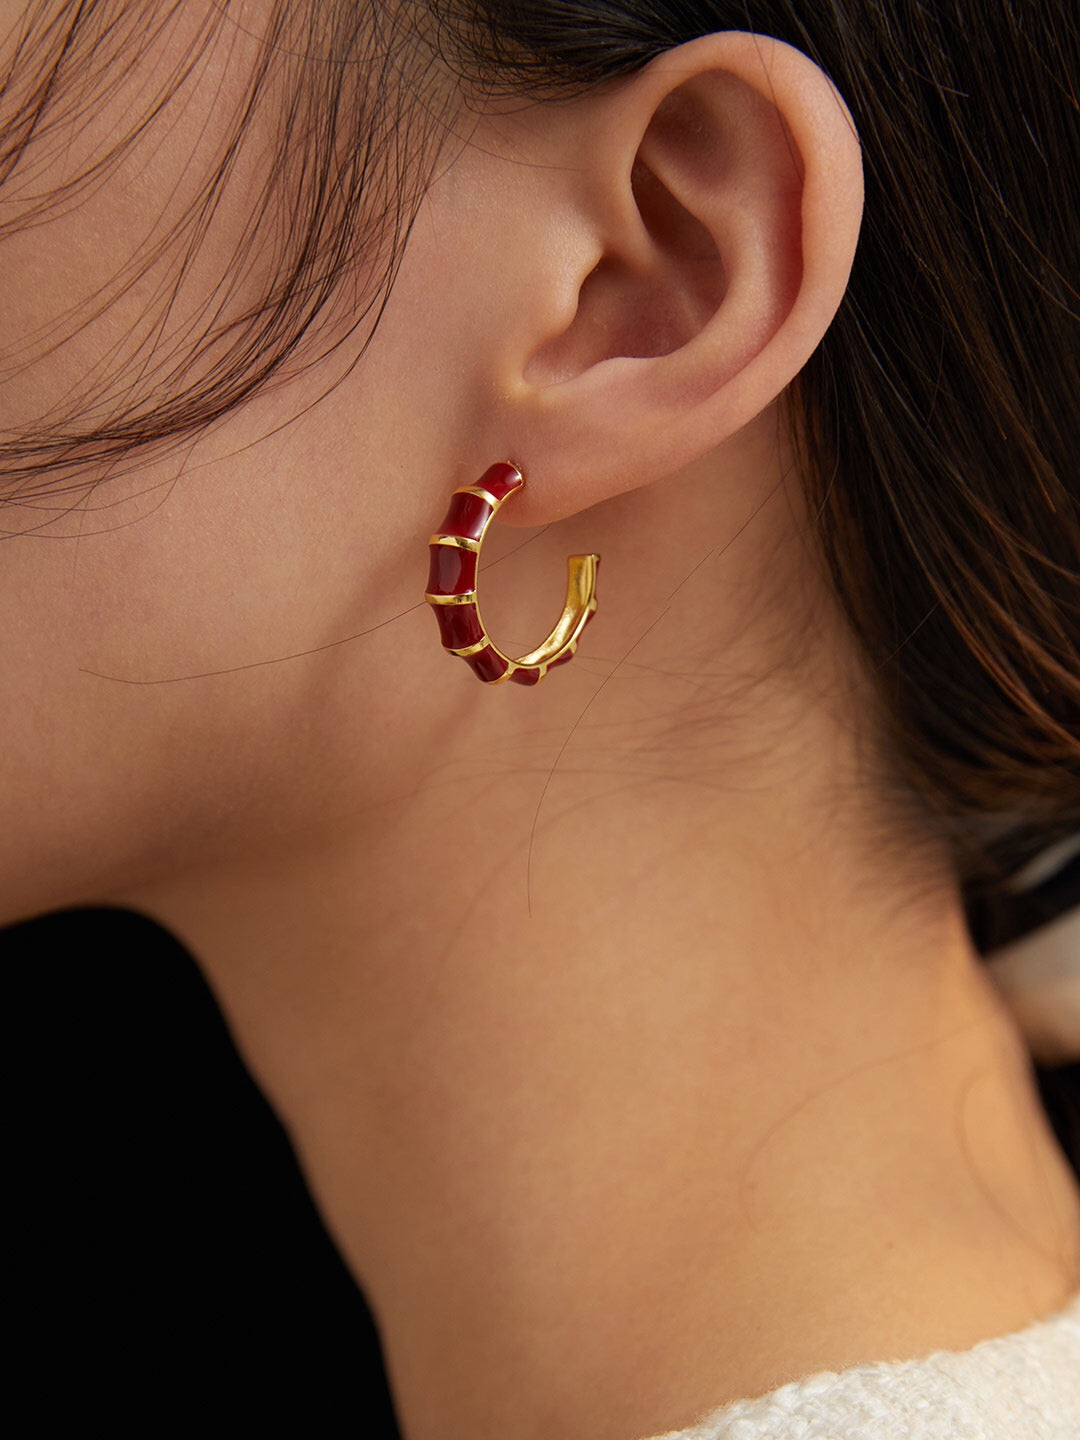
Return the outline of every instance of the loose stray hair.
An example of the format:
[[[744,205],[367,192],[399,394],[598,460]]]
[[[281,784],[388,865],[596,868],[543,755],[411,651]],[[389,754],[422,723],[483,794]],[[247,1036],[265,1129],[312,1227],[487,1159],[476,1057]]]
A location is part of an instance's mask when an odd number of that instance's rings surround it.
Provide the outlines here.
[[[158,0],[136,7],[123,0],[35,1],[0,48],[0,264],[5,240],[43,226],[84,202],[142,146],[152,148],[184,108],[196,83],[240,45],[248,58],[241,92],[226,102],[229,114],[213,154],[199,157],[203,170],[162,234],[150,234],[101,290],[38,336],[5,336],[0,355],[0,383],[104,317],[115,301],[147,278],[155,285],[140,347],[126,357],[125,369],[44,422],[0,432],[0,497],[23,504],[83,488],[88,475],[115,474],[117,465],[197,435],[283,374],[376,325],[424,184],[414,156],[431,169],[446,124],[439,109],[450,88],[434,74],[432,57],[383,4],[240,4]],[[140,109],[109,146],[47,187],[38,178],[70,135],[119,93],[146,55],[165,41],[171,56],[164,76],[148,70],[140,89]],[[229,269],[193,295],[192,275],[225,201],[241,182],[256,199],[235,235]],[[243,161],[253,164],[254,176],[237,177]]]

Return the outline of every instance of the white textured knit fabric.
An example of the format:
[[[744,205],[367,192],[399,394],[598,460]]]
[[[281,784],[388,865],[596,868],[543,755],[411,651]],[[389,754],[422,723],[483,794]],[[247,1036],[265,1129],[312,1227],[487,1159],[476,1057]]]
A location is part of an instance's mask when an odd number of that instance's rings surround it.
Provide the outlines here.
[[[1063,1311],[1009,1336],[987,1340],[964,1352],[940,1352],[923,1359],[862,1365],[836,1373],[823,1372],[786,1385],[766,1395],[724,1406],[690,1429],[658,1435],[651,1440],[1080,1440],[1080,1298],[1078,1294]]]

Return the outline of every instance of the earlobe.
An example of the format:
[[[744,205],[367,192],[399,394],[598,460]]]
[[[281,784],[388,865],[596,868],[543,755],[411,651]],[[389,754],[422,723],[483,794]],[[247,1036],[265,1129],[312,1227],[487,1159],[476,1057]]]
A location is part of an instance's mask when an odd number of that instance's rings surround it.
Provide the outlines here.
[[[844,293],[862,214],[860,147],[849,115],[826,76],[807,57],[778,41],[726,32],[689,43],[663,55],[597,102],[607,110],[577,135],[594,182],[578,228],[582,250],[565,254],[564,266],[581,265],[572,319],[511,358],[519,378],[508,394],[507,433],[534,478],[519,523],[545,523],[675,472],[716,448],[774,401],[799,372],[827,329]]]

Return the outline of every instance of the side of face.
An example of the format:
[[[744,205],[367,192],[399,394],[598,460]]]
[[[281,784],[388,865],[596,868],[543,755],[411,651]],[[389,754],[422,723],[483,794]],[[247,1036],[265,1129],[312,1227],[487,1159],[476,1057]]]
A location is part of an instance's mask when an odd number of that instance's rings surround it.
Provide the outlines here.
[[[743,533],[787,463],[777,447],[776,402],[818,342],[843,294],[861,215],[861,167],[850,120],[824,75],[790,47],[734,33],[693,41],[629,78],[571,102],[460,105],[449,118],[379,322],[282,378],[166,454],[135,451],[91,485],[6,507],[0,593],[19,624],[0,639],[7,690],[2,778],[10,837],[0,858],[6,919],[48,906],[115,895],[170,873],[372,840],[424,787],[477,764],[479,738],[565,734],[589,699],[580,664],[534,692],[492,695],[442,653],[423,597],[429,537],[453,487],[473,482],[497,458],[519,463],[529,483],[486,550],[485,593],[509,643],[528,649],[551,625],[565,552],[600,549],[614,594],[597,641],[622,654],[686,577],[687,542]],[[216,55],[160,131],[152,126],[92,192],[6,244],[1,330],[30,336],[79,312],[168,215],[252,65],[243,45]],[[157,363],[142,329],[164,277],[150,267],[93,321],[37,355],[0,397],[7,427],[74,402],[82,375],[120,387],[119,360]],[[259,165],[257,127],[190,272],[169,314],[182,339],[186,304],[220,294],[248,222]],[[736,552],[756,610],[763,580],[799,607],[773,562],[776,536],[767,517]],[[705,607],[685,643],[706,654],[743,626],[729,605]],[[647,487],[669,476],[690,477],[679,523]],[[119,117],[105,108],[77,136],[83,150],[104,146]],[[112,99],[123,116],[135,98],[121,87]],[[352,281],[359,314],[369,276]],[[529,538],[510,527],[559,525]],[[786,537],[793,513],[771,507]],[[242,306],[246,271],[230,294]]]

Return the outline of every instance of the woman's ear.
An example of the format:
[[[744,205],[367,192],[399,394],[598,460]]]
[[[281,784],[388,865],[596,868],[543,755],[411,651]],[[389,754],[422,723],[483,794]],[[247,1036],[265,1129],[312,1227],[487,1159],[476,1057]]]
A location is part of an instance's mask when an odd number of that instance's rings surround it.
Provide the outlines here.
[[[671,474],[721,445],[777,399],[821,340],[844,294],[863,212],[860,147],[851,118],[827,76],[808,58],[782,41],[725,31],[666,52],[638,72],[578,101],[521,107],[485,121],[489,148],[511,164],[500,185],[503,217],[489,271],[486,309],[497,317],[484,415],[476,418],[494,457],[517,462],[530,482],[506,519],[528,525],[549,522]]]

